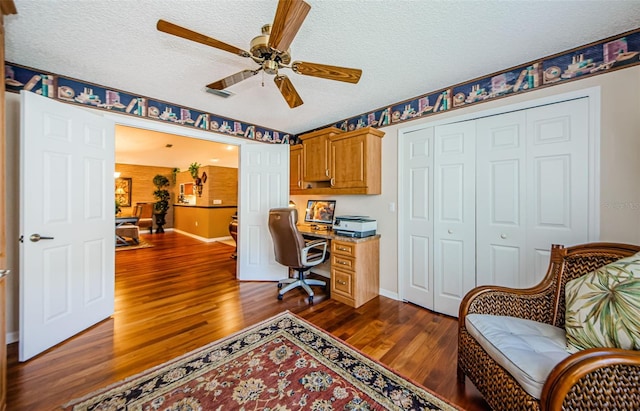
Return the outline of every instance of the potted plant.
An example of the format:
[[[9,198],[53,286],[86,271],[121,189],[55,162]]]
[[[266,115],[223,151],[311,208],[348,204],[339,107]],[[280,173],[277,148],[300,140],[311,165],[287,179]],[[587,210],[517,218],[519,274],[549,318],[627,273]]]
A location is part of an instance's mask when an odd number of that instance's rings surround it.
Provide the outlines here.
[[[200,163],[194,162],[195,163],[191,163],[188,169],[192,178],[193,178],[197,185],[197,180],[199,180],[199,169],[201,165]]]
[[[156,187],[156,189],[153,193],[155,199],[157,200],[154,204],[154,212],[157,228],[155,233],[164,233],[163,226],[165,223],[165,217],[169,207],[170,194],[166,188],[170,185],[168,177],[158,174],[153,179],[153,183]]]
[[[115,201],[115,215],[118,215],[121,211],[121,205],[120,200],[116,198]]]

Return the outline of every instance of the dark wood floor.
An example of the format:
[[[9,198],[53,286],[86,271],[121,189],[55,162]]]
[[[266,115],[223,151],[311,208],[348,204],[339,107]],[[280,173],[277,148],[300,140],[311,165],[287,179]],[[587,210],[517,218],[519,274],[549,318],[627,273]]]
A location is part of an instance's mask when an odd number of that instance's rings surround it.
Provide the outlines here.
[[[296,313],[416,382],[423,385],[464,409],[479,411],[490,409],[470,382],[463,386],[456,383],[456,354],[457,324],[455,319],[433,313],[418,307],[379,296],[356,310],[327,298],[318,287],[314,305],[309,305],[303,291],[295,290],[288,292],[282,302],[276,299],[277,289],[274,283],[235,281],[235,261],[230,258],[232,247],[219,243],[204,243],[176,233],[168,233],[143,236],[156,247],[116,253],[116,291],[115,312],[112,317],[25,363],[17,363],[17,343],[8,347],[8,410],[51,410],[75,398],[164,362],[286,310]]]

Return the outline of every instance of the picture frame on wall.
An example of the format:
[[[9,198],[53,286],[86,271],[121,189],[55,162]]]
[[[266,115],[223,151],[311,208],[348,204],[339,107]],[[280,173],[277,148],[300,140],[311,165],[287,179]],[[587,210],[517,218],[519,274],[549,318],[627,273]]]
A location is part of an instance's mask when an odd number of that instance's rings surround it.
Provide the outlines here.
[[[131,207],[131,198],[132,178],[117,178],[115,181],[115,197],[118,201],[121,207]]]

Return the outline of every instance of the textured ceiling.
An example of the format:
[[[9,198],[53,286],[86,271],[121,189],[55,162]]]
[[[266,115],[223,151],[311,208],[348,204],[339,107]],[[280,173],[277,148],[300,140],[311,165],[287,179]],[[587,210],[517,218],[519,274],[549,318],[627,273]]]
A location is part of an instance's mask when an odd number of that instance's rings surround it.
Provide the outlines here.
[[[290,109],[274,85],[272,76],[260,74],[229,88],[236,95],[225,99],[203,92],[206,84],[255,65],[251,60],[156,31],[156,21],[161,18],[247,50],[251,39],[260,33],[261,26],[273,20],[277,3],[273,0],[255,1],[221,0],[14,0],[19,14],[6,17],[6,59],[11,62],[103,85],[283,131],[298,133],[438,89],[637,28],[640,14],[640,1],[498,1],[306,0],[312,8],[291,47],[293,59],[363,69],[360,84],[355,85],[305,76],[286,71],[304,101],[301,107]]]

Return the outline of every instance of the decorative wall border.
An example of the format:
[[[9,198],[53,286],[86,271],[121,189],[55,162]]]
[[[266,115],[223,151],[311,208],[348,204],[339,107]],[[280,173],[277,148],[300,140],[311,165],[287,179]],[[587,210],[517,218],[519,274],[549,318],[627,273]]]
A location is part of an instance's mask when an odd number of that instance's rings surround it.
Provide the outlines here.
[[[336,127],[345,131],[368,127],[378,128],[413,120],[460,108],[610,72],[640,64],[640,28],[618,35],[471,80],[413,98],[307,131],[309,132],[328,127]],[[294,144],[299,142],[296,135],[255,125],[151,98],[11,63],[5,61],[5,79],[7,91],[16,93],[24,89],[64,102],[151,119],[238,137],[279,144]]]
[[[5,62],[5,82],[7,91],[17,93],[21,90],[29,91],[70,104],[88,106],[92,108],[155,120],[208,131],[271,143],[284,144],[289,144],[291,133],[275,130],[183,106],[177,105],[145,96],[141,96],[120,90],[35,69],[8,62]]]
[[[439,113],[506,97],[610,72],[640,64],[640,28],[524,64],[423,95],[307,131],[309,132],[328,127],[336,127],[345,131],[368,127],[378,128],[434,115]],[[292,139],[291,145],[299,139]]]

